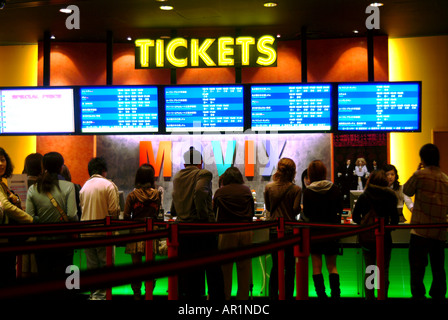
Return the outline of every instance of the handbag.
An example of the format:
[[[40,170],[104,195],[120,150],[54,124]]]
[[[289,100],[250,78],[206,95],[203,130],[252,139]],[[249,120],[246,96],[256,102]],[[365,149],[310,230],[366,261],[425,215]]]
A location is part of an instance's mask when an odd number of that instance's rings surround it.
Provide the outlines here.
[[[374,249],[376,246],[376,241],[375,228],[373,228],[366,231],[362,232],[358,234],[358,241],[361,245],[363,247],[367,249]],[[362,217],[360,225],[364,227],[369,226],[375,223],[375,220],[377,216],[376,212],[372,207],[365,216]]]
[[[55,207],[56,207],[59,212],[61,217],[61,221],[67,222],[69,221],[68,217],[65,212],[59,205],[50,192],[47,192],[47,196],[49,197],[50,201],[53,205]]]

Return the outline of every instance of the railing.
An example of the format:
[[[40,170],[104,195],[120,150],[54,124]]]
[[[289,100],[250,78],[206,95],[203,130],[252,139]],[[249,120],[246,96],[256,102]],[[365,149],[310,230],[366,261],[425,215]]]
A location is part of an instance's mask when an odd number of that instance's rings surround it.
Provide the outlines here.
[[[448,224],[422,225],[402,225],[384,226],[384,219],[377,220],[375,224],[363,227],[351,224],[318,224],[286,221],[282,218],[275,221],[260,221],[248,223],[191,223],[159,222],[148,219],[143,222],[133,222],[107,219],[82,222],[12,226],[8,225],[0,226],[0,239],[18,236],[34,237],[39,236],[72,235],[70,239],[54,241],[35,241],[0,245],[0,253],[15,253],[18,257],[23,254],[55,249],[74,249],[107,246],[107,266],[101,269],[81,271],[80,288],[82,292],[98,286],[112,287],[127,284],[133,281],[145,279],[146,292],[145,299],[152,300],[153,279],[168,277],[168,300],[178,300],[177,274],[213,263],[222,264],[278,251],[279,275],[279,300],[285,300],[285,280],[283,275],[284,265],[284,248],[293,245],[296,262],[296,300],[308,300],[308,263],[311,241],[352,236],[365,231],[375,228],[377,264],[379,272],[379,288],[377,292],[377,300],[386,299],[384,271],[384,239],[385,229],[412,228],[447,228]],[[223,233],[262,229],[277,228],[278,239],[227,250],[217,250],[194,258],[178,256],[179,234]],[[65,278],[53,278],[21,283],[13,286],[0,288],[0,299],[5,299],[56,291],[66,290]],[[146,261],[136,265],[113,266],[112,247],[136,241],[146,241]],[[155,261],[153,251],[153,240],[166,238],[168,246],[168,259]],[[311,236],[310,231],[313,227],[347,229],[343,231],[316,236]],[[146,232],[116,235],[115,232],[134,228],[145,228]],[[88,233],[106,232],[108,236],[92,237]],[[285,226],[293,227],[293,235],[285,235]],[[106,299],[112,299],[111,289],[107,290]],[[154,226],[158,226],[158,230],[153,230]]]

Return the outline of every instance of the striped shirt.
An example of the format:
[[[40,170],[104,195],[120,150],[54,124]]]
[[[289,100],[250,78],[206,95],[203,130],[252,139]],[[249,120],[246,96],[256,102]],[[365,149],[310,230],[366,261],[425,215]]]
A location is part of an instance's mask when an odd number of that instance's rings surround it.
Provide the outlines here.
[[[408,181],[404,184],[403,189],[404,194],[411,196],[415,196],[414,207],[410,223],[413,224],[434,224],[447,222],[448,208],[448,176],[439,169],[441,168],[434,166],[430,166],[415,172]],[[411,233],[427,238],[438,239],[436,240],[446,241],[446,236],[447,232],[446,228],[413,228]]]

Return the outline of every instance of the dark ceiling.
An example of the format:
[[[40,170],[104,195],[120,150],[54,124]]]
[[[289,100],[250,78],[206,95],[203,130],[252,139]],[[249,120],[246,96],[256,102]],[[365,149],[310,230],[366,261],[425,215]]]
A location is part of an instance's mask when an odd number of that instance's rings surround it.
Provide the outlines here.
[[[300,38],[302,31],[305,26],[308,38],[328,38],[354,36],[353,30],[360,30],[359,35],[365,35],[366,29],[365,22],[370,14],[364,12],[371,1],[359,0],[276,0],[279,6],[272,8],[264,8],[262,0],[169,0],[163,3],[155,0],[73,0],[69,1],[57,0],[32,1],[28,0],[6,0],[6,5],[0,12],[0,44],[11,44],[34,43],[43,39],[45,30],[53,33],[58,41],[105,41],[108,30],[112,32],[114,40],[118,42],[125,41],[127,36],[135,38],[142,37],[171,36],[176,35],[185,37],[248,34],[255,36],[262,33],[281,34],[283,39]],[[378,34],[386,34],[392,37],[422,36],[448,34],[448,0],[383,0],[384,6],[380,7],[380,29],[374,31]],[[67,30],[65,22],[69,14],[60,13],[59,9],[75,4],[80,10],[80,29]],[[163,11],[158,8],[163,4],[169,4],[175,8],[171,11]]]

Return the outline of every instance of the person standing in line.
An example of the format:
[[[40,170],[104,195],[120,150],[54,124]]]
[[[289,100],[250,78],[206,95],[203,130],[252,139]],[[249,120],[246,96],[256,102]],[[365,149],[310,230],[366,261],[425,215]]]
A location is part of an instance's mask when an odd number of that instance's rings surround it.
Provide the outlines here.
[[[43,172],[42,162],[43,156],[41,153],[30,153],[25,159],[24,167],[22,173],[27,175],[27,179],[28,189],[34,184],[35,184],[38,178]],[[22,277],[26,278],[27,277],[36,276],[38,271],[34,252],[29,254],[22,254]],[[27,241],[35,241],[36,237],[30,237]]]
[[[372,208],[376,215],[385,219],[385,225],[393,225],[399,223],[399,218],[397,209],[397,198],[394,192],[388,186],[389,183],[384,170],[376,170],[371,173],[367,181],[365,190],[359,197],[354,208],[352,215],[353,221],[358,224],[361,224],[362,218],[366,216]],[[386,297],[388,292],[389,282],[389,270],[392,248],[392,238],[390,229],[385,229],[384,252],[386,292]],[[376,265],[376,243],[361,243],[364,258],[366,266],[372,265]],[[371,300],[375,298],[374,289],[366,288],[366,299]],[[366,273],[366,279],[370,276]]]
[[[82,212],[81,221],[98,220],[104,219],[108,216],[114,218],[118,218],[120,211],[118,190],[115,184],[111,181],[107,179],[107,164],[103,157],[97,157],[90,160],[88,164],[88,170],[90,177],[83,186],[80,192],[80,200]],[[86,248],[85,250],[87,269],[96,269],[106,266],[106,247],[96,247],[94,248]],[[90,300],[105,300],[106,296],[106,289],[97,289],[90,294]],[[91,236],[99,236],[104,234],[94,233],[83,234],[84,237]]]
[[[339,188],[330,181],[326,179],[327,173],[327,169],[321,160],[315,160],[310,163],[308,167],[308,175],[310,183],[304,192],[303,199],[303,212],[305,221],[313,223],[325,223],[340,224],[343,210],[343,197]],[[313,271],[313,281],[318,298],[327,298],[322,271],[322,256],[325,255],[326,264],[329,274],[329,279],[332,298],[340,298],[340,285],[339,276],[336,264],[337,256],[339,252],[340,246],[338,238],[323,241],[315,242],[310,243],[310,249]]]
[[[433,144],[426,144],[420,149],[419,154],[421,161],[416,171],[403,186],[403,193],[410,197],[415,196],[414,207],[411,219],[410,224],[429,224],[446,223],[448,212],[448,177],[439,167],[440,156],[438,147]],[[411,292],[413,298],[419,300],[426,298],[426,291],[423,280],[429,256],[433,278],[429,294],[434,300],[441,300],[445,299],[447,289],[446,282],[446,273],[444,268],[445,256],[445,245],[447,234],[446,228],[415,228],[411,230],[411,237],[409,247],[410,276]]]
[[[36,222],[37,218],[34,218],[27,213],[22,208],[20,198],[10,190],[3,180],[12,176],[14,167],[12,162],[9,156],[4,149],[0,147],[0,204],[2,208],[0,212],[0,225],[30,223]],[[0,286],[5,286],[14,283],[16,280],[16,273],[15,269],[16,265],[16,255],[13,253],[0,253]],[[11,242],[15,240],[11,238],[6,242]],[[4,240],[0,239],[3,243]]]
[[[150,218],[157,219],[161,202],[161,194],[159,190],[155,189],[155,174],[154,167],[150,164],[146,163],[141,165],[138,169],[135,177],[134,190],[127,196],[124,209],[124,219],[129,220],[144,222],[146,218]],[[130,254],[133,264],[138,264],[142,263],[142,259],[146,252],[146,241],[140,241],[138,242],[128,243],[126,246],[125,253]],[[141,300],[141,281],[137,281],[131,284],[135,300]],[[134,229],[129,232],[134,233],[140,233],[145,231],[145,229]]]
[[[406,205],[410,212],[412,213],[414,204],[411,198],[403,193],[403,186],[400,184],[399,179],[398,172],[395,166],[391,164],[384,165],[384,170],[386,174],[388,180],[389,186],[395,193],[398,201],[397,206],[398,213],[400,222],[405,222],[406,220],[403,214],[404,205]]]
[[[73,183],[66,181],[61,181],[57,178],[62,169],[64,162],[63,156],[57,152],[49,152],[43,156],[42,163],[43,163],[44,173],[40,175],[35,184],[28,189],[26,204],[26,211],[33,217],[38,215],[40,223],[60,223],[65,221],[60,212],[52,202],[51,198],[53,198],[62,210],[69,221],[78,221],[76,205],[75,190]],[[66,268],[73,264],[73,249],[59,249],[39,252],[35,254],[38,270],[39,277],[50,277],[56,275],[61,277],[65,276]],[[66,239],[66,236],[42,236],[37,238],[39,240],[49,240]]]
[[[235,167],[230,167],[221,175],[222,179],[222,186],[215,193],[213,199],[213,208],[217,218],[217,222],[228,223],[237,223],[252,222],[255,210],[254,201],[250,188],[244,184],[243,177],[239,169]],[[238,282],[238,287],[236,300],[248,300],[249,296],[250,286],[252,282],[252,261],[249,257],[248,259],[240,260],[236,262]],[[221,250],[246,246],[252,244],[252,230],[239,232],[225,233],[219,235],[218,248]],[[231,300],[233,263],[229,263],[222,266],[224,280],[225,300]]]
[[[177,216],[177,221],[189,223],[205,223],[216,222],[212,204],[212,188],[211,184],[213,176],[210,171],[202,168],[203,164],[201,153],[193,147],[192,147],[183,155],[185,168],[176,173],[173,180],[173,186],[171,210],[171,216]],[[203,269],[199,268],[190,272],[179,274],[179,299],[184,300],[201,300],[205,294],[205,272],[207,276],[208,294],[210,300],[215,301],[221,301],[225,300],[224,293],[224,285],[221,266],[208,266]],[[218,246],[217,239],[217,235],[213,234],[198,235],[193,234],[180,236],[178,254],[182,257],[187,257],[208,251],[217,250]]]
[[[265,186],[264,195],[266,209],[268,212],[267,220],[276,220],[281,217],[288,221],[296,221],[297,218],[301,211],[301,195],[302,189],[294,183],[296,172],[296,164],[291,158],[281,158],[277,165],[277,170],[272,177],[273,181],[269,183]],[[293,299],[295,274],[295,259],[293,249],[293,245],[284,249],[285,281],[285,298],[289,300]],[[278,299],[278,251],[272,253],[272,268],[270,273],[269,290],[269,296],[272,301]],[[270,239],[277,239],[278,235],[276,229],[270,229]],[[292,228],[287,227],[284,234],[292,234]]]

